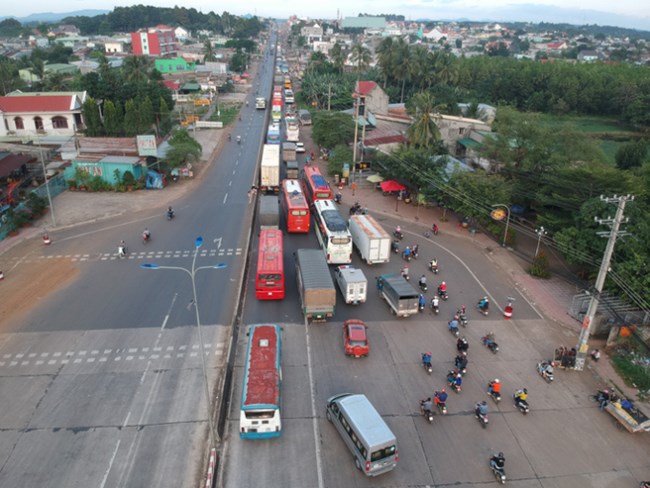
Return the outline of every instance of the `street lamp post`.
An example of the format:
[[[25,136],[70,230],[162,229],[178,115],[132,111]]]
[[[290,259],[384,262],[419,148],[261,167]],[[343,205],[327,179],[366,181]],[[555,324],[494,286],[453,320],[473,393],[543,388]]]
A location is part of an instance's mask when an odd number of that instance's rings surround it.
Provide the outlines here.
[[[228,265],[223,264],[219,264],[197,267],[195,267],[198,252],[203,243],[203,238],[199,236],[195,240],[195,249],[191,269],[174,266],[163,266],[153,263],[146,263],[139,265],[144,269],[166,269],[183,271],[189,275],[192,285],[193,299],[193,303],[195,310],[197,328],[200,346],[206,403],[211,448],[216,447],[216,433],[214,423],[212,417],[212,412],[207,373],[204,344],[202,333],[195,279],[196,272],[205,269],[222,269]]]
[[[535,230],[538,236],[538,239],[535,253],[534,257],[537,257],[539,250],[541,239],[542,237],[547,235],[547,233],[543,226],[540,226],[540,228]]]
[[[496,204],[491,207],[504,207],[506,214],[506,222],[504,234],[503,238],[502,247],[506,247],[506,243],[509,226],[510,214],[510,207],[505,204]],[[495,209],[491,213],[492,218],[496,220],[503,220],[503,210],[499,208]]]

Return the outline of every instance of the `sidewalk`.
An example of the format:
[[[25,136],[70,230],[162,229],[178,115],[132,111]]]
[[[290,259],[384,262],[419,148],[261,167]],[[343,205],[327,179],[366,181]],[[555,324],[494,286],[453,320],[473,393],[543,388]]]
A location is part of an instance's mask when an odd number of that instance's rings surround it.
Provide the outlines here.
[[[563,345],[573,346],[577,342],[581,324],[567,313],[574,295],[580,290],[574,285],[560,277],[554,276],[549,279],[536,279],[527,272],[528,263],[483,233],[470,234],[468,230],[459,225],[454,214],[447,211],[447,222],[442,221],[442,209],[406,204],[402,201],[397,202],[396,196],[385,196],[370,183],[363,179],[357,182],[357,188],[353,196],[350,186],[345,186],[340,192],[343,196],[343,205],[347,208],[357,201],[371,213],[395,219],[405,228],[421,235],[430,228],[435,221],[439,226],[441,235],[448,234],[471,241],[477,247],[477,252],[486,253],[502,271],[506,272],[519,292],[526,297],[527,301],[547,320],[563,328],[565,337]],[[590,371],[602,385],[614,386],[631,399],[637,399],[638,390],[628,387],[614,369],[608,357],[604,352],[599,362],[587,361],[586,371]],[[323,174],[327,175],[327,163],[317,159],[312,166],[318,166]],[[590,347],[596,347],[604,350],[604,340],[590,340]],[[308,147],[308,151],[317,153],[316,147]],[[391,233],[393,229],[385,229]]]

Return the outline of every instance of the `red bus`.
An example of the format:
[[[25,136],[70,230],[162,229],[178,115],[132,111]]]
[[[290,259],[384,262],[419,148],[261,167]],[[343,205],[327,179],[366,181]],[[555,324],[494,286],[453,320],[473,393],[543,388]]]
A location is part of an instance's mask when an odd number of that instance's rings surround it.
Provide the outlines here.
[[[333,199],[332,192],[326,179],[321,175],[320,170],[316,167],[306,166],[304,169],[304,178],[306,191],[310,204],[312,204],[317,200],[329,200]]]
[[[257,268],[255,282],[256,298],[262,300],[280,300],[285,298],[285,283],[283,261],[283,236],[282,231],[275,229],[265,229],[260,231],[260,235]]]
[[[310,229],[310,214],[309,205],[306,199],[301,185],[299,181],[294,179],[285,179],[282,183],[282,187],[284,194],[282,199],[282,203],[287,225],[287,232],[292,233],[308,233]]]

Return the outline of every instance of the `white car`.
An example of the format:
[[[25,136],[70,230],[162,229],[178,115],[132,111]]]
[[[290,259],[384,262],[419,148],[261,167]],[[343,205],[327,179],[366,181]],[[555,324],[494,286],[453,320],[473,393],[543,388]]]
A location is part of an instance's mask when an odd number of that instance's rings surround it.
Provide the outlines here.
[[[296,145],[296,152],[299,153],[305,153],[305,147],[303,142],[297,142]]]

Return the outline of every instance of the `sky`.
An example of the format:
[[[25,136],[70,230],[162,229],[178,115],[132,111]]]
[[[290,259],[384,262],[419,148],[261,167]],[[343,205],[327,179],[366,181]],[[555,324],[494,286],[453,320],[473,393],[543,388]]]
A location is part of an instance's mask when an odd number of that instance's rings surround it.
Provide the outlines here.
[[[360,13],[376,14],[398,14],[412,20],[421,18],[442,19],[492,20],[497,21],[564,22],[574,24],[599,24],[650,30],[650,2],[646,0],[485,0],[347,0],[339,3],[331,0],[302,2],[289,2],[285,0],[239,0],[235,2],[216,2],[212,0],[187,0],[183,3],[176,0],[142,0],[134,1],[110,0],[59,0],[53,4],[51,0],[32,0],[28,2],[11,2],[3,0],[0,15],[22,17],[35,13],[56,12],[66,12],[91,8],[111,10],[116,6],[127,6],[139,4],[167,7],[181,5],[207,13],[212,10],[220,14],[224,9],[236,15],[251,14],[280,18],[285,18],[293,14],[304,17],[319,18],[336,18],[338,8],[341,16],[356,16]]]

